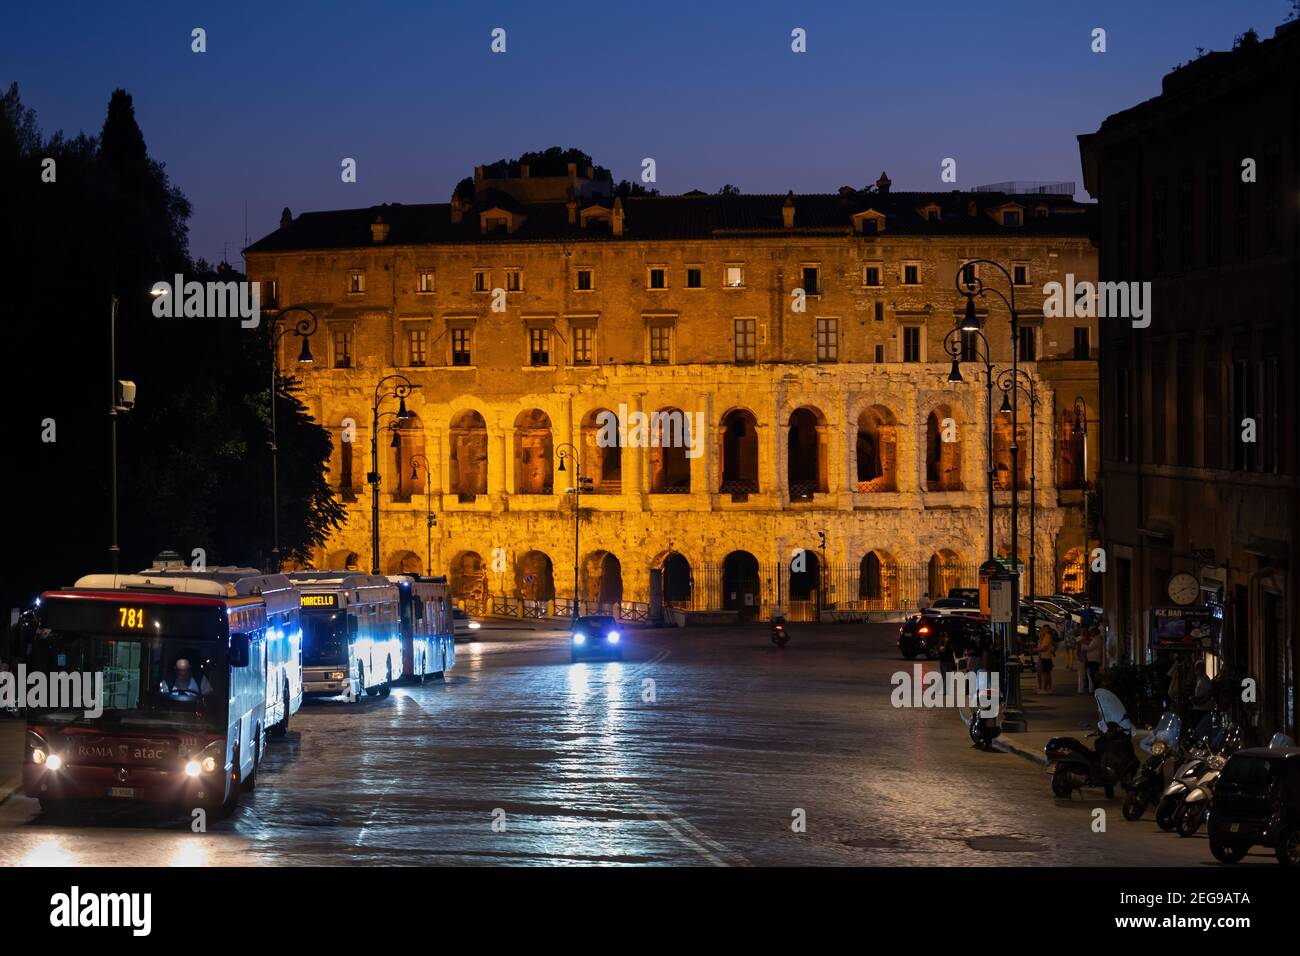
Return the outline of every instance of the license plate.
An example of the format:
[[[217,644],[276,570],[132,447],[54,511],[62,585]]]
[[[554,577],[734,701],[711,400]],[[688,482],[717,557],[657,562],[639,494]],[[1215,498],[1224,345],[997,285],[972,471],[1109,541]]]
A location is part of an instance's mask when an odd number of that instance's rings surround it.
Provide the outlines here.
[[[111,787],[108,791],[108,795],[113,798],[122,798],[131,799],[136,797],[137,793],[136,788],[122,787]]]

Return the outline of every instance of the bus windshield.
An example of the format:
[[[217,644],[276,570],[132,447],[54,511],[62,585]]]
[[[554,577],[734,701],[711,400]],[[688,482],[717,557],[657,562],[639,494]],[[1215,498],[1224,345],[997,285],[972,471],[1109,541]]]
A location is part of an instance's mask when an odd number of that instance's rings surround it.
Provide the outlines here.
[[[302,615],[303,645],[303,663],[309,665],[345,664],[349,661],[347,615],[344,611],[305,611]]]
[[[33,647],[35,668],[46,673],[103,673],[102,714],[97,721],[188,727],[225,724],[227,688],[224,640],[129,637],[84,632],[41,629]],[[32,709],[42,720],[64,722],[85,721],[84,708],[45,707]]]

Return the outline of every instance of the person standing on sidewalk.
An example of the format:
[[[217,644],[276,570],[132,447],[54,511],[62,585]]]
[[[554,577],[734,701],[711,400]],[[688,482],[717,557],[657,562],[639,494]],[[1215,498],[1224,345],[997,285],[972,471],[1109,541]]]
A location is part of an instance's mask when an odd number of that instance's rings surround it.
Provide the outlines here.
[[[1038,653],[1038,666],[1037,679],[1039,692],[1051,695],[1053,691],[1052,682],[1052,672],[1057,643],[1055,635],[1049,627],[1044,624],[1039,628],[1037,649]]]
[[[1101,664],[1102,642],[1097,628],[1093,626],[1085,630],[1079,646],[1079,653],[1080,667],[1078,681],[1078,692],[1092,694],[1097,689],[1097,678]]]
[[[923,593],[918,602],[918,609],[923,612],[930,608],[931,604],[930,596],[928,591]]]

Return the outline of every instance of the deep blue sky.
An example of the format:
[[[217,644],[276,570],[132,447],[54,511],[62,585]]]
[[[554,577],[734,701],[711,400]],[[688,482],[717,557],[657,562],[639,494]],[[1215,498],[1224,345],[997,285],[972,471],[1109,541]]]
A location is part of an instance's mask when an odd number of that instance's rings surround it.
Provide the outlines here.
[[[149,147],[193,202],[191,254],[217,261],[226,242],[234,262],[244,239],[244,200],[252,240],[275,228],[283,205],[298,211],[398,202],[443,202],[474,165],[553,145],[582,147],[619,178],[636,178],[643,156],[657,159],[659,188],[668,194],[735,183],[745,192],[824,191],[873,181],[884,168],[898,189],[950,188],[937,179],[943,157],[958,159],[958,187],[1015,179],[1081,181],[1075,135],[1095,129],[1106,115],[1159,93],[1160,76],[1201,48],[1224,49],[1249,26],[1268,37],[1291,9],[1288,0],[1061,0],[849,2],[664,2],[392,3],[324,0],[296,3],[61,3],[9,0],[0,11],[0,82],[16,81],[44,131],[99,132],[112,88],[128,89]],[[358,159],[358,183],[340,182],[341,158]],[[208,53],[190,53],[190,29],[207,29]],[[490,31],[507,29],[508,53],[489,52]],[[1106,28],[1108,53],[1090,53],[1091,29]],[[808,53],[790,52],[790,30],[807,29]]]

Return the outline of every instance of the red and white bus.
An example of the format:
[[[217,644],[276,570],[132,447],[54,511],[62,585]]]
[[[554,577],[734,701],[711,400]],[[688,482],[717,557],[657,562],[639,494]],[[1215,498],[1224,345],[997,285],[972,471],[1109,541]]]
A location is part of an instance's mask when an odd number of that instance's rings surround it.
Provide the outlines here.
[[[304,697],[302,662],[302,637],[299,590],[285,574],[264,574],[252,568],[220,566],[198,571],[182,566],[154,566],[134,577],[146,580],[158,579],[171,580],[183,577],[214,581],[225,586],[229,595],[260,596],[266,606],[266,685],[267,689],[266,720],[269,732],[273,737],[283,737],[287,732],[291,716],[300,710]]]
[[[145,802],[214,810],[223,816],[234,810],[241,788],[252,789],[263,752],[266,728],[266,604],[261,596],[229,594],[225,584],[189,577],[163,582],[132,575],[94,575],[80,579],[73,588],[43,593],[38,610],[31,668],[48,673],[102,673],[104,682],[100,716],[88,717],[85,710],[49,706],[28,710],[23,790],[47,811],[58,812],[71,800]]]
[[[349,572],[325,571],[299,571],[286,575],[300,591],[303,650],[304,688],[307,697],[341,697],[356,702],[364,695],[387,696],[393,682],[403,674],[398,588],[385,577]]]
[[[406,575],[389,575],[388,580],[398,587],[402,654],[402,678],[419,682],[431,677],[443,676],[455,664],[455,646],[450,592],[446,577],[422,577]]]

